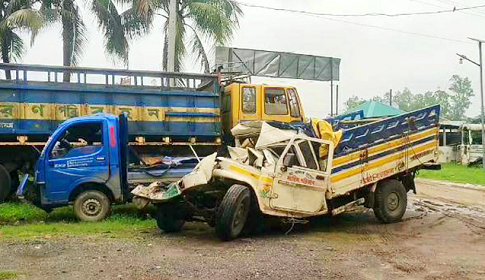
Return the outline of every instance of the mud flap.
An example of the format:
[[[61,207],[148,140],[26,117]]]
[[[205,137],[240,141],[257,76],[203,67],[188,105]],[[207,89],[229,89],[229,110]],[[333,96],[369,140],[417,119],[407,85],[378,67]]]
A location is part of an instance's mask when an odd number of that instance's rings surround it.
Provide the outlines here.
[[[22,179],[21,183],[18,188],[16,194],[19,199],[23,199],[27,190],[27,186],[29,177],[29,174],[25,174]]]
[[[401,181],[404,186],[405,187],[407,192],[409,192],[409,190],[413,190],[413,193],[416,194],[416,188],[414,179],[415,175],[414,173],[410,173],[403,176],[401,177]]]

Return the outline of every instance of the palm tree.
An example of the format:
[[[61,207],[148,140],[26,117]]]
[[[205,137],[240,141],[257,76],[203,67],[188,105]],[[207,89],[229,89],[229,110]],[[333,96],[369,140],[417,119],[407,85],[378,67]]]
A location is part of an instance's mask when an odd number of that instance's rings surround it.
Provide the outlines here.
[[[88,0],[87,5],[91,12],[95,15],[98,26],[102,31],[104,36],[105,51],[116,59],[120,59],[124,64],[128,63],[129,44],[128,41],[134,37],[148,31],[148,23],[151,19],[151,13],[145,13],[144,18],[140,18],[134,7],[132,7],[123,12],[119,11],[115,4],[121,4],[127,1],[119,0],[116,3],[111,0]],[[83,52],[83,47],[87,39],[86,34],[86,27],[80,13],[78,3],[74,0],[42,0],[41,10],[49,21],[60,21],[62,25],[63,57],[63,66],[73,66],[77,65]],[[63,77],[65,82],[70,82],[70,76],[68,72]]]
[[[177,6],[175,56],[175,71],[180,71],[183,57],[187,54],[187,49],[194,53],[197,59],[206,73],[210,72],[210,67],[208,57],[208,52],[204,47],[204,42],[209,42],[215,45],[222,45],[232,38],[233,32],[239,25],[239,18],[243,13],[238,3],[232,0],[177,0]],[[138,6],[143,8],[138,10],[144,15],[151,11],[167,19],[164,24],[163,28],[165,36],[163,47],[163,69],[167,70],[168,52],[168,19],[170,15],[169,8],[170,0],[133,0]]]
[[[31,32],[31,44],[32,44],[38,32],[43,25],[44,22],[41,14],[36,10],[33,7],[36,1],[28,0],[4,0],[0,6],[0,49],[2,61],[5,63],[9,63],[17,60],[21,58],[25,51],[25,47],[24,42],[20,36],[16,33],[20,30],[26,30]],[[10,71],[6,71],[6,78],[11,80],[11,75]]]

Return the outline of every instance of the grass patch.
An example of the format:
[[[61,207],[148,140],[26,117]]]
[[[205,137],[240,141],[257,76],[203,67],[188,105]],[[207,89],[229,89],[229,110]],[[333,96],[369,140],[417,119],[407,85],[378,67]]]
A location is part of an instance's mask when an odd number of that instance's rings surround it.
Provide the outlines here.
[[[15,271],[7,270],[0,270],[0,280],[14,279],[17,278],[18,275],[17,274]]]
[[[34,206],[29,204],[17,203],[5,203],[0,205],[0,223],[12,223],[18,221],[25,221],[29,222],[36,221],[45,220],[48,216],[46,212]]]
[[[131,237],[142,231],[156,228],[155,220],[147,217],[132,205],[126,205],[114,206],[112,215],[105,220],[100,222],[81,222],[75,217],[71,206],[59,208],[48,214],[41,210],[27,204],[17,203],[7,203],[0,206],[0,224],[6,224],[0,228],[0,239],[22,239],[49,238],[57,236],[100,235],[110,237]]]
[[[470,167],[464,166],[454,163],[444,163],[441,170],[420,170],[419,173],[418,178],[434,179],[454,182],[461,183],[467,183],[475,185],[481,185],[485,186],[485,170],[479,167]]]

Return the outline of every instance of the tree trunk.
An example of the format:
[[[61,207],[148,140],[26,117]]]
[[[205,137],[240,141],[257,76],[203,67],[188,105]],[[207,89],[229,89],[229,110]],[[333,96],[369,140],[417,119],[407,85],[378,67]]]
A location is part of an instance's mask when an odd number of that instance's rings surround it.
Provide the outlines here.
[[[10,63],[9,54],[9,48],[10,44],[8,39],[7,37],[9,36],[5,36],[3,39],[3,41],[1,43],[2,59],[3,63]],[[5,75],[7,80],[10,80],[11,78],[11,74],[10,70],[5,70]]]
[[[72,66],[71,56],[73,49],[72,47],[74,43],[73,40],[73,25],[72,16],[65,15],[63,14],[61,18],[62,20],[62,29],[63,51],[63,66]],[[63,9],[67,11],[73,11],[72,7],[73,3],[69,0],[62,1]],[[70,82],[70,71],[65,71],[63,74],[63,82]]]

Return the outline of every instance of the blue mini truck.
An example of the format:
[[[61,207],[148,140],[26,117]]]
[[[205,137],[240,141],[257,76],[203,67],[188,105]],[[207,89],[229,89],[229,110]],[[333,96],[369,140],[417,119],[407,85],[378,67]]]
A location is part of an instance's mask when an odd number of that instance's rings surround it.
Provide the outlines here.
[[[26,198],[39,207],[47,211],[57,207],[64,206],[73,203],[76,216],[85,221],[97,221],[105,218],[110,212],[112,203],[123,203],[131,200],[130,191],[135,185],[143,184],[147,185],[154,181],[170,182],[176,180],[191,171],[198,162],[196,158],[166,159],[158,164],[148,166],[130,152],[128,144],[128,121],[125,113],[118,116],[107,114],[95,114],[95,115],[73,118],[64,122],[55,130],[42,151],[36,166],[33,184],[29,183],[29,174],[25,175],[17,192],[18,197]]]

